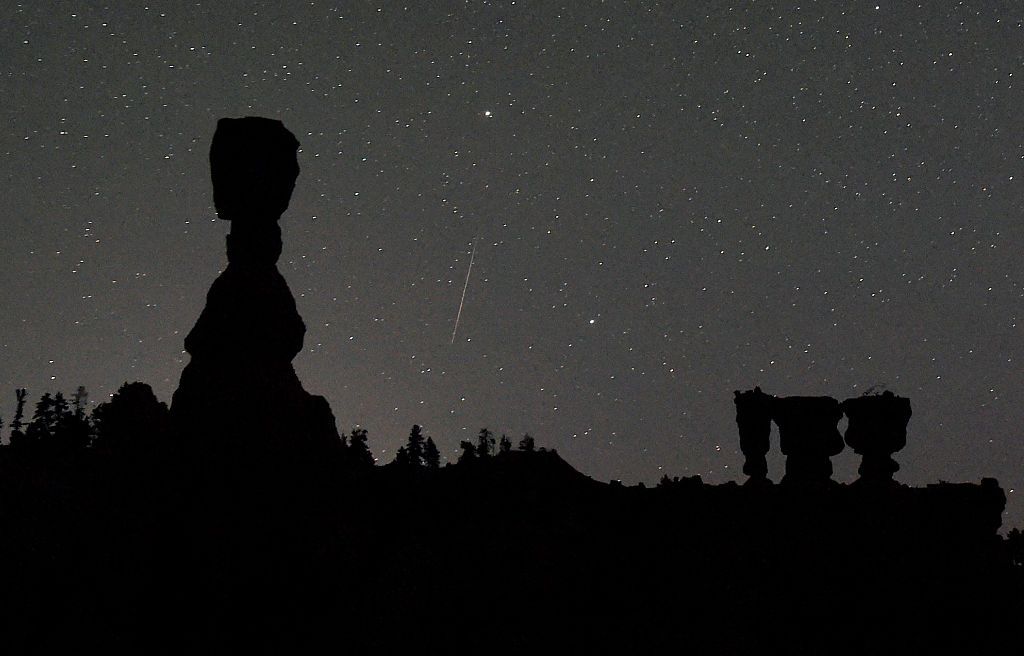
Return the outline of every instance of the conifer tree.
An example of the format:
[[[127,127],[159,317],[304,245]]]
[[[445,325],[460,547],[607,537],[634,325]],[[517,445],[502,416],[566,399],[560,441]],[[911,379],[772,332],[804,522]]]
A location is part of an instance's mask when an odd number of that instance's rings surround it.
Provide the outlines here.
[[[55,399],[46,391],[37,402],[32,419],[27,428],[25,435],[29,443],[38,443],[51,437],[56,427],[58,417],[55,407]]]
[[[414,467],[420,467],[424,465],[424,438],[421,427],[418,424],[414,424],[409,434],[405,448],[408,456],[408,464]]]
[[[457,464],[463,464],[472,462],[477,456],[477,447],[471,442],[463,439],[460,444],[462,451],[458,459]]]
[[[494,450],[495,441],[492,432],[485,427],[480,430],[476,447],[478,457],[483,458],[490,456]]]
[[[10,444],[17,447],[23,445],[26,437],[22,431],[23,425],[24,410],[27,394],[26,388],[16,388],[16,397],[17,401],[16,410],[11,426]]]
[[[347,452],[349,458],[352,463],[361,467],[372,467],[375,463],[374,459],[367,445],[367,430],[363,428],[353,428],[350,434]]]
[[[61,391],[55,393],[53,400],[53,407],[55,422],[58,422],[67,416],[72,413],[72,411],[69,403]]]
[[[76,418],[83,419],[85,418],[85,408],[88,398],[88,393],[85,388],[86,387],[80,385],[72,397],[73,412]]]
[[[518,446],[519,450],[529,452],[533,452],[535,449],[535,441],[533,437],[526,433],[520,441]]]
[[[78,418],[62,392],[57,392],[52,396],[46,392],[37,403],[33,419],[27,430],[27,437],[30,442],[39,444],[52,452],[64,452],[82,449],[87,446],[90,438],[90,426],[84,415]]]
[[[431,437],[427,437],[423,452],[424,463],[428,469],[435,470],[440,469],[440,453]]]
[[[57,443],[56,448],[67,450],[80,450],[88,447],[93,437],[93,426],[85,412],[85,402],[88,395],[83,386],[79,386],[72,398],[71,408],[61,415],[55,436]],[[157,427],[150,427],[153,431]]]
[[[406,468],[411,466],[411,457],[406,447],[402,445],[398,450],[392,464],[401,467]]]
[[[500,454],[507,454],[511,449],[511,442],[506,435],[502,434],[498,444]]]
[[[58,416],[56,429],[53,435],[55,449],[67,451],[81,450],[88,447],[92,438],[93,428],[85,411],[88,394],[83,385],[79,386],[72,398],[70,405],[59,392],[55,397],[55,406]]]

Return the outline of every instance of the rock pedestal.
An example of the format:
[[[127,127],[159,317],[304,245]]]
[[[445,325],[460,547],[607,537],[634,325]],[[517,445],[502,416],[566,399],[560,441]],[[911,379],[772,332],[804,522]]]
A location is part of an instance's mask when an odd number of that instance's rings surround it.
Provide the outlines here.
[[[754,389],[743,392],[735,391],[736,419],[740,435],[740,447],[746,459],[742,470],[749,478],[748,483],[755,484],[766,482],[768,470],[766,456],[770,446],[771,420],[772,422],[771,401],[775,398],[762,392],[758,386]]]
[[[845,436],[846,443],[858,454],[862,455],[862,462],[858,470],[862,482],[890,482],[899,466],[891,456],[906,446],[906,430],[912,413],[909,399],[895,395],[889,390],[880,395],[859,397],[845,400],[842,405],[849,421]]]
[[[290,290],[276,266],[282,247],[278,220],[287,207],[299,170],[296,157],[298,142],[281,122],[257,117],[220,120],[209,152],[216,210],[220,218],[232,222],[227,240],[228,266],[214,282],[197,323],[185,339],[185,348],[191,356],[172,399],[171,418],[181,439],[193,439],[208,447],[265,448],[327,445],[338,441],[335,419],[325,398],[305,392],[290,362],[302,348],[305,327]]]
[[[811,483],[828,482],[833,472],[831,457],[841,452],[844,447],[843,439],[836,426],[844,413],[837,399],[829,397],[781,397],[773,400],[773,417],[779,429],[781,452],[787,456],[784,483]]]

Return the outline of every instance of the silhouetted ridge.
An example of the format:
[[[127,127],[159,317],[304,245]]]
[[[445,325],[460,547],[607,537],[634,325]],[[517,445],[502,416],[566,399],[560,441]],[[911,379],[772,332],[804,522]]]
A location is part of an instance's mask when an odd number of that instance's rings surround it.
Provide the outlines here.
[[[127,383],[88,417],[81,387],[69,401],[60,393],[42,395],[19,443],[0,448],[0,607],[10,627],[0,632],[9,651],[44,653],[318,653],[328,651],[396,653],[827,653],[831,654],[1014,653],[1016,620],[1024,610],[1024,540],[1017,531],[1004,541],[997,534],[1007,497],[993,478],[974,484],[940,483],[921,488],[895,484],[704,484],[699,476],[664,478],[656,488],[596,482],[526,435],[515,450],[509,437],[482,428],[475,443],[467,441],[458,464],[436,465],[432,438],[417,424],[389,466],[373,467],[365,429],[355,428],[329,457],[312,458],[291,443],[266,458],[241,448],[212,459],[210,450],[168,448],[167,409],[144,383]],[[848,441],[886,455],[903,440],[910,402],[882,394],[875,403],[840,404],[860,418]],[[763,455],[779,399],[756,390],[736,396],[743,450]],[[813,396],[805,439],[833,439],[835,403]],[[11,431],[22,431],[27,394],[21,389]]]
[[[281,250],[281,233],[277,222],[287,207],[299,170],[296,158],[298,140],[278,121],[255,117],[219,120],[209,154],[217,215],[233,224],[227,239],[228,266],[210,287],[205,308],[184,343],[192,359],[183,371],[170,408],[176,433],[210,447],[238,448],[243,442],[255,447],[284,446],[337,446],[339,438],[333,415],[325,399],[305,392],[290,362],[302,348],[305,326],[297,311],[292,294],[276,266]]]
[[[547,492],[572,488],[598,486],[602,485],[574,468],[559,455],[554,449],[535,451],[511,450],[487,457],[476,459],[452,466],[451,476],[458,480],[486,479],[490,484],[518,487],[524,489],[543,489]]]

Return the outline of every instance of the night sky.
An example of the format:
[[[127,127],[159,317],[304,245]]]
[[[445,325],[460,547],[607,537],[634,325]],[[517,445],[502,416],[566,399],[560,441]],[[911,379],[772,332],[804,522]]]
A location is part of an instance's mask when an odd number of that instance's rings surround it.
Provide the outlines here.
[[[494,3],[126,3],[96,10],[83,3],[34,2],[7,8],[0,30],[4,255],[0,259],[0,414],[10,423],[15,387],[27,387],[33,402],[42,392],[86,386],[96,404],[126,381],[142,380],[168,403],[186,361],[182,342],[204,306],[206,291],[226,262],[223,239],[230,225],[214,217],[207,155],[218,117],[258,115],[280,119],[299,138],[301,175],[282,224],[285,250],[279,263],[307,325],[305,348],[294,363],[307,390],[327,397],[343,431],[362,424],[380,461],[389,462],[413,423],[421,423],[449,459],[484,426],[517,442],[525,431],[594,479],[653,484],[663,475],[701,475],[706,482],[743,481],[732,391],[758,386],[775,395],[857,396],[874,387],[910,397],[914,411],[897,479],[913,484],[997,477],[1009,495],[1007,525],[1024,525],[1022,382],[1024,151],[1024,9],[1018,2],[560,3],[519,1]],[[854,480],[859,458],[848,449],[834,459],[837,480]],[[474,243],[476,251],[456,339],[451,338]],[[780,479],[783,462],[773,438],[769,477]]]

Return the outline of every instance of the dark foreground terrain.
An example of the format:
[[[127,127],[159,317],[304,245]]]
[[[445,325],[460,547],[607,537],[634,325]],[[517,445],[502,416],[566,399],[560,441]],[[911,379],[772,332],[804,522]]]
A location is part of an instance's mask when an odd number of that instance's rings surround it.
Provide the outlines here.
[[[600,484],[576,472],[553,452],[511,452],[444,468],[356,467],[333,455],[283,451],[244,454],[163,452],[116,458],[88,451],[57,461],[4,448],[0,454],[0,615],[5,626],[1,639],[11,652],[101,649],[108,652],[162,653],[347,651],[351,653],[475,649],[482,653],[551,651],[644,653],[1020,653],[1021,575],[997,530],[1005,498],[994,480],[977,485],[816,487],[704,485],[698,479],[675,481],[650,489]]]

